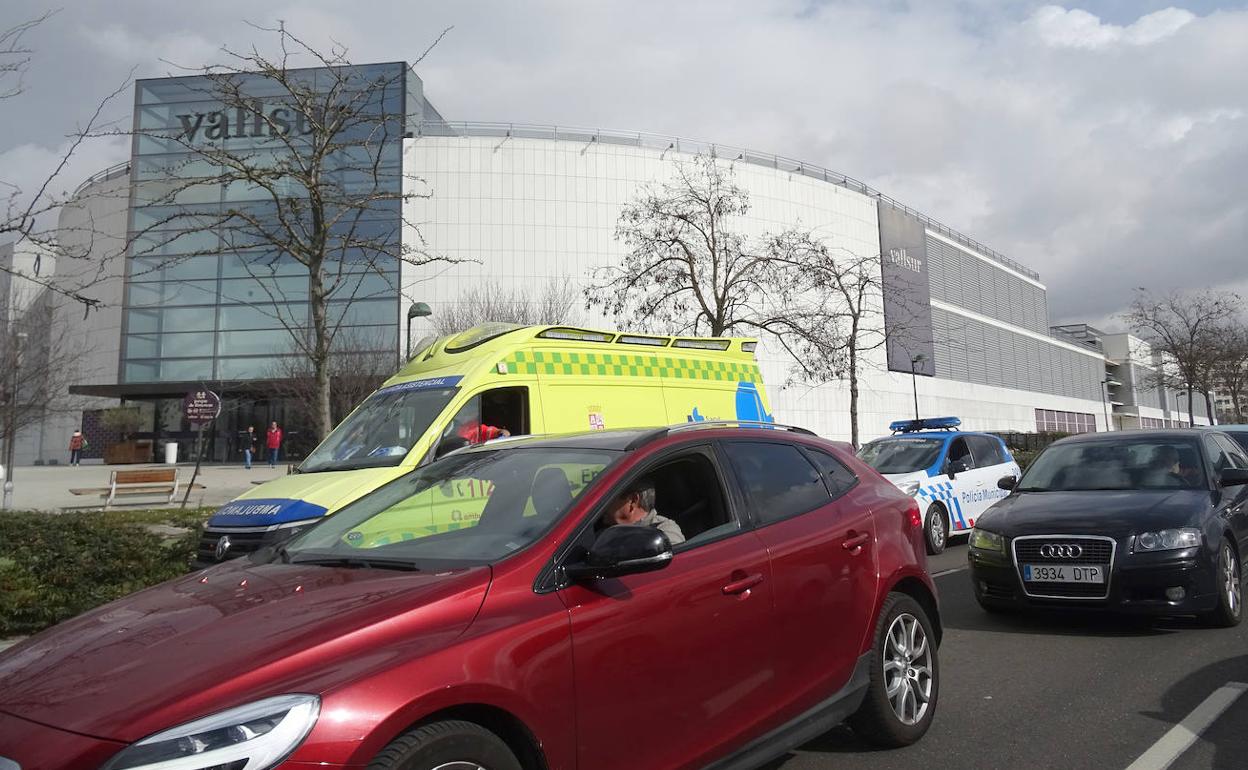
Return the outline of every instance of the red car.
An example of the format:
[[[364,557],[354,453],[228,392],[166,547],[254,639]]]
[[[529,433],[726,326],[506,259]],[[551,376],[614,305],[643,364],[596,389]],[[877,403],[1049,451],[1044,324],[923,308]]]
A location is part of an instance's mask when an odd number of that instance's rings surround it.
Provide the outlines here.
[[[922,523],[915,503],[839,445],[781,425],[766,429],[698,423],[667,429],[505,440],[453,453],[362,498],[286,544],[145,590],[50,629],[0,655],[0,767],[27,770],[247,770],[348,767],[473,770],[756,767],[847,719],[860,736],[884,746],[908,745],[927,731],[937,705],[940,625],[935,589],[926,571]],[[436,525],[449,504],[454,525]]]

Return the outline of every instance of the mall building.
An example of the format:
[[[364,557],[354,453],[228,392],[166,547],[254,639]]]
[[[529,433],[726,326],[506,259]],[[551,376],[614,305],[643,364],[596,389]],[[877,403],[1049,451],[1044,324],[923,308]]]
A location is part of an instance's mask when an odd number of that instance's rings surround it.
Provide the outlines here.
[[[725,145],[629,131],[446,120],[426,99],[421,82],[403,62],[355,67],[363,79],[381,74],[402,83],[401,93],[387,95],[383,121],[400,121],[402,130],[384,132],[384,162],[394,168],[394,184],[420,186],[402,207],[374,211],[375,226],[427,251],[462,261],[416,268],[398,259],[371,281],[366,300],[353,302],[345,323],[380,351],[393,351],[397,365],[409,333],[409,307],[426,303],[434,316],[415,319],[414,338],[431,332],[431,322],[475,287],[500,285],[539,293],[554,280],[583,288],[595,269],[621,261],[625,246],[613,237],[619,212],[646,185],[668,181],[677,165],[708,155],[734,167],[737,184],[749,191],[751,208],[736,226],[747,236],[799,226],[856,255],[881,255],[881,322],[903,330],[864,358],[859,411],[862,441],[887,433],[888,423],[918,411],[925,416],[957,415],[966,428],[1010,432],[1073,432],[1176,424],[1189,420],[1186,401],[1149,381],[1148,372],[1161,364],[1140,341],[1086,327],[1051,326],[1043,277],[1023,265],[840,172],[784,157]],[[96,448],[114,439],[100,421],[101,410],[123,403],[140,406],[146,422],[133,434],[151,441],[153,457],[165,441],[189,442],[194,434],[180,416],[184,393],[206,386],[222,391],[228,408],[212,430],[211,459],[236,460],[236,432],[277,419],[286,426],[294,457],[311,447],[280,389],[275,361],[289,351],[288,330],[274,320],[272,291],[241,267],[237,248],[205,249],[205,233],[168,233],[160,242],[160,257],[194,256],[155,263],[151,249],[109,260],[134,233],[148,229],[166,213],[143,191],[173,181],[194,163],[183,142],[161,141],[158,135],[210,124],[219,105],[204,102],[207,87],[198,76],[137,81],[134,110],[135,137],[130,160],[86,179],[60,217],[66,244],[97,254],[107,277],[91,291],[106,303],[83,322],[81,309],[63,302],[62,322],[79,329],[86,353],[71,392],[83,399],[83,423]],[[790,362],[764,341],[758,352],[775,417],[839,440],[850,437],[846,384],[790,384]],[[42,426],[44,452],[34,439],[21,442],[25,462],[56,460],[75,420],[60,418]],[[295,272],[281,279],[283,312],[306,312],[306,280]],[[583,327],[616,326],[577,303],[572,321]],[[227,186],[211,191],[224,205],[249,206],[245,191]],[[256,77],[256,98],[280,101],[266,82]],[[264,143],[225,128],[230,141]],[[1208,422],[1198,398],[1196,422]]]

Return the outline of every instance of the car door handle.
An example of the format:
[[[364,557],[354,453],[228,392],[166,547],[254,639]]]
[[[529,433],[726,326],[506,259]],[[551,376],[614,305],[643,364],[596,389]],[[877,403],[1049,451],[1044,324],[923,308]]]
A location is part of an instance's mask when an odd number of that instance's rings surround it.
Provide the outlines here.
[[[723,595],[739,595],[744,593],[763,582],[764,576],[760,573],[752,574],[723,586],[722,591]]]
[[[842,542],[843,549],[853,552],[857,552],[865,545],[869,542],[871,536],[867,533],[855,534],[851,533],[849,537]]]

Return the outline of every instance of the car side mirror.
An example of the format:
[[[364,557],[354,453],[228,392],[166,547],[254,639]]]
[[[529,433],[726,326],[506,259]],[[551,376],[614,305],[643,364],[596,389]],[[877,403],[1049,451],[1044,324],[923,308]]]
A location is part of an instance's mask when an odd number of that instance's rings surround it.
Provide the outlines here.
[[[611,578],[654,571],[666,567],[672,559],[672,545],[666,534],[653,527],[637,525],[617,525],[609,527],[600,533],[590,548],[584,560],[576,563],[565,565],[564,572],[572,580],[581,580]]]
[[[956,474],[965,472],[970,470],[970,469],[966,462],[961,460],[949,461],[948,468],[948,474],[950,478],[954,478]]]
[[[1233,486],[1238,486],[1248,484],[1248,469],[1232,468],[1228,468],[1221,471],[1219,485],[1224,487]]]
[[[999,489],[1013,491],[1017,485],[1018,480],[1013,476],[1006,476],[999,479],[997,483]]]

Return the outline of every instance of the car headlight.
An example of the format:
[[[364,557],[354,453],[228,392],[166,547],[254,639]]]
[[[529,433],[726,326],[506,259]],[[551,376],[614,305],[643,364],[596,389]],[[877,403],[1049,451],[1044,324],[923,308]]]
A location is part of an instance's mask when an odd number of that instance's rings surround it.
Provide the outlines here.
[[[1161,530],[1156,532],[1144,532],[1136,535],[1133,548],[1134,552],[1150,552],[1191,548],[1200,546],[1204,540],[1200,529],[1194,528],[1178,528]]]
[[[969,538],[969,546],[973,549],[1004,553],[1004,539],[1002,535],[978,528],[973,528]]]
[[[909,496],[916,494],[921,484],[919,480],[913,480],[909,481],[903,482],[896,484],[900,491]]]
[[[262,770],[276,766],[303,741],[317,721],[320,705],[319,696],[301,694],[272,697],[241,706],[158,733],[133,744],[118,754],[105,766],[103,770],[145,770],[149,768],[168,770]]]

